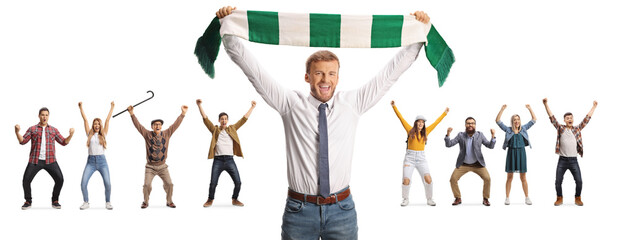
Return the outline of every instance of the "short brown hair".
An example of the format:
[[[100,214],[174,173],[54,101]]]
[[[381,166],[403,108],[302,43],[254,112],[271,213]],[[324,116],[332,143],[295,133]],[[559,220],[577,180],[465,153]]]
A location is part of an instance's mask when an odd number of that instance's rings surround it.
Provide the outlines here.
[[[572,116],[574,115],[570,112],[568,112],[564,114],[564,118],[568,116]]]
[[[337,61],[338,65],[338,69],[340,64],[339,59],[335,54],[330,51],[326,50],[322,50],[316,52],[309,56],[306,62],[306,73],[310,73],[310,69],[311,63],[321,61]]]

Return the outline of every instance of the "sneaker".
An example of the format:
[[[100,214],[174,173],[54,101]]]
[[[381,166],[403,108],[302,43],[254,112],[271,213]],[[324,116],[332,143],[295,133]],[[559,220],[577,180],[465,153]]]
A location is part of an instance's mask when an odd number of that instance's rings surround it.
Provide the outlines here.
[[[112,210],[113,208],[113,207],[110,202],[106,202],[106,209],[108,210]]]
[[[31,208],[31,203],[27,201],[25,202],[24,203],[21,208],[22,210],[26,210]]]
[[[211,207],[213,203],[213,199],[208,199],[207,202],[206,201],[203,205],[204,208]]]
[[[243,207],[244,205],[244,204],[236,199],[232,199],[232,205],[240,207]]]
[[[506,198],[504,204],[506,205],[510,205],[510,199],[508,198]]]
[[[80,208],[80,210],[84,210],[89,208],[89,203],[88,202],[84,202]]]
[[[407,198],[403,198],[401,205],[403,207],[408,205],[409,204],[409,200]]]
[[[434,199],[428,199],[427,201],[427,205],[432,206],[436,206],[436,203],[432,200]]]
[[[53,208],[57,209],[61,209],[61,206],[58,201],[53,201],[52,206]]]
[[[532,205],[532,202],[529,197],[526,197],[525,199],[525,203],[528,205]]]

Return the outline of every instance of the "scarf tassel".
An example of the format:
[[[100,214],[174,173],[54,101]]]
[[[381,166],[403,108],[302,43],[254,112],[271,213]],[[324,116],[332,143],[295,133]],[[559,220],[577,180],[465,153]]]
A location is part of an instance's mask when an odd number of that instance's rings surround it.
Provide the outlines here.
[[[214,63],[217,57],[221,43],[220,28],[221,26],[218,18],[215,17],[210,24],[201,37],[197,41],[194,53],[197,57],[198,61],[202,68],[209,77],[213,79],[215,75]]]

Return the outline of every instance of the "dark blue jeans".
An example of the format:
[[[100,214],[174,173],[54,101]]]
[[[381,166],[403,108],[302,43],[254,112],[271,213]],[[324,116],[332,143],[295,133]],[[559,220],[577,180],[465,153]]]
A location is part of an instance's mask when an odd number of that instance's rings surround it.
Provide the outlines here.
[[[214,199],[216,187],[217,187],[219,178],[222,172],[225,171],[229,174],[233,181],[235,186],[233,192],[232,199],[237,199],[240,191],[241,185],[240,175],[239,174],[238,169],[234,161],[233,156],[229,155],[225,155],[223,156],[215,156],[214,161],[212,166],[210,187],[209,188],[209,199]]]
[[[564,175],[567,170],[571,170],[570,171],[575,181],[576,185],[576,189],[575,196],[580,198],[582,189],[582,180],[581,173],[577,159],[577,157],[566,157],[560,156],[557,166],[556,173],[556,178],[555,185],[557,196],[562,196],[562,184]]]

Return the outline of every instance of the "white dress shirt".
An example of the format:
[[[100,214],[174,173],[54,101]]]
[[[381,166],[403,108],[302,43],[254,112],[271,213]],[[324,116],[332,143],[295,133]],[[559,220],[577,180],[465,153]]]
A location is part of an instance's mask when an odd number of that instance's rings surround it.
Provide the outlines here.
[[[231,59],[240,67],[251,83],[267,104],[279,112],[282,118],[285,132],[286,142],[287,172],[289,188],[300,193],[315,195],[319,193],[318,182],[319,137],[318,132],[318,107],[321,102],[306,92],[288,90],[283,87],[268,74],[264,70],[253,56],[244,46],[236,36],[224,35],[223,42],[226,50]],[[354,142],[357,126],[360,116],[377,103],[382,98],[403,72],[409,68],[415,60],[423,43],[417,43],[402,48],[390,62],[370,81],[360,88],[349,91],[336,92],[328,102],[327,114],[329,145],[329,164],[330,190],[332,194],[347,187],[350,181]]]

